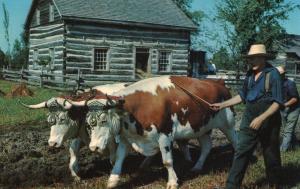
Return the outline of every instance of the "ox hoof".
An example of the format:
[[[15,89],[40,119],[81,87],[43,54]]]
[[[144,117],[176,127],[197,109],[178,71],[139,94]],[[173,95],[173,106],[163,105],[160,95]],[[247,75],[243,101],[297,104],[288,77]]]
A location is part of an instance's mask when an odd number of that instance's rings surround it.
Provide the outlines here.
[[[173,181],[169,182],[168,181],[166,189],[178,189],[178,185],[176,181],[172,182]]]
[[[74,179],[75,182],[80,182],[81,180],[82,179],[78,176],[75,176]]]
[[[178,187],[177,181],[176,180],[172,180],[168,182],[167,185],[167,189],[177,189]]]
[[[108,178],[107,188],[109,189],[117,187],[120,180],[120,176],[118,175],[110,175],[109,180]]]

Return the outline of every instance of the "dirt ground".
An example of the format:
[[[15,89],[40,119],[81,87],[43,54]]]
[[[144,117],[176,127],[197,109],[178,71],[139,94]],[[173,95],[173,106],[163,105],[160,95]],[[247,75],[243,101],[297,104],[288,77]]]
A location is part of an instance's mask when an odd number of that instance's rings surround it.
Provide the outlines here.
[[[72,178],[68,168],[69,156],[68,145],[69,147],[69,141],[66,142],[62,148],[50,148],[47,142],[50,129],[46,125],[39,128],[28,126],[20,126],[14,130],[6,129],[0,133],[0,188],[31,187],[54,186],[58,183],[64,183],[65,186],[72,185]],[[108,160],[101,160],[101,158],[98,154],[90,152],[86,146],[81,150],[80,163],[81,171],[80,173],[84,179],[87,179],[101,176],[109,174],[111,167]],[[128,159],[125,167],[125,171],[136,170],[137,166],[137,162],[141,162],[144,158],[138,155],[134,155]],[[215,132],[214,146],[225,145],[227,142],[220,133]],[[160,157],[158,156],[154,161],[154,165],[163,167],[160,163]]]
[[[47,142],[49,135],[50,128],[46,124],[42,123],[39,127],[28,125],[16,126],[12,128],[1,129],[0,136],[0,188],[11,188],[49,187],[73,187],[74,185],[68,166],[69,158],[69,150],[68,152],[69,141],[64,144],[64,146],[58,149],[49,147]],[[106,180],[109,174],[111,167],[108,160],[102,160],[98,154],[90,152],[85,146],[81,151],[80,162],[81,171],[80,174],[84,180],[99,178]],[[214,163],[215,169],[223,169],[225,161],[231,161],[232,155],[232,150],[224,136],[220,131],[213,131],[213,142],[214,148],[212,154],[209,156],[207,164],[214,159],[218,159],[218,163]],[[151,174],[140,178],[142,179],[131,183],[135,186],[142,186],[155,181],[158,178],[166,179],[166,173],[161,164],[161,160],[158,154],[151,166],[153,170]],[[181,180],[188,180],[194,177],[185,177],[186,172],[191,165],[187,165],[186,162],[182,162],[183,156],[179,152],[175,150],[175,157],[174,164],[178,167],[175,167]],[[124,165],[124,173],[133,174],[138,167],[139,163],[143,160],[143,156],[136,155],[128,157]],[[192,150],[194,160],[199,154],[194,150]],[[123,188],[131,188],[132,186],[126,186]]]

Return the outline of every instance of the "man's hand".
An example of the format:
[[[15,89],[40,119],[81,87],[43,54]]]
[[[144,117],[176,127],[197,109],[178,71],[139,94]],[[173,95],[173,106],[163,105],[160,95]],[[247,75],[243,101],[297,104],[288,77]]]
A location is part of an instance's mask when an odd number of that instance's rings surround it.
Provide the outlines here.
[[[210,108],[215,111],[218,111],[231,106],[238,104],[242,102],[242,100],[240,96],[241,95],[236,95],[236,96],[232,98],[227,100],[220,103],[216,103],[210,104]]]
[[[211,104],[210,107],[212,110],[217,111],[218,111],[224,108],[223,103],[213,103],[215,104]]]
[[[260,126],[261,127],[264,120],[259,116],[257,117],[253,120],[252,121],[250,125],[250,129],[251,128],[255,130],[259,130]]]

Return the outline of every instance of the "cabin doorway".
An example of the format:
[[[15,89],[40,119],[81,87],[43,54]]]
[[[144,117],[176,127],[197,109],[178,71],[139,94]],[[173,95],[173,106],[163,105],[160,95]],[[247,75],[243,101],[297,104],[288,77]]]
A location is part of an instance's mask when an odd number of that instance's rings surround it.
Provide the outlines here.
[[[136,48],[136,54],[135,61],[136,59],[135,66],[135,78],[140,79],[150,77],[151,71],[149,60],[150,60],[150,56],[149,49],[147,48]]]

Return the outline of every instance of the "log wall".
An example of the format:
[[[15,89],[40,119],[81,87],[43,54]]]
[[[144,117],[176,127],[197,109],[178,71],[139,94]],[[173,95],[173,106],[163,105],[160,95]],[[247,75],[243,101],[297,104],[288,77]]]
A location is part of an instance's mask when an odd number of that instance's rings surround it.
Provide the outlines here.
[[[31,27],[35,27],[40,25],[42,25],[40,26],[49,24],[49,12],[50,4],[53,4],[54,8],[54,22],[60,20],[60,15],[55,5],[52,0],[40,0],[38,4],[36,5],[35,9],[31,22]],[[37,23],[37,10],[41,11],[40,12],[40,24]]]
[[[41,66],[37,65],[34,61],[34,51],[36,50],[38,55],[38,59],[42,59],[45,58],[50,57],[50,49],[54,49],[54,63],[55,64],[51,65],[51,70],[55,73],[63,73],[64,57],[64,24],[62,23],[56,23],[51,25],[35,27],[30,29],[29,46],[29,70],[31,70],[37,72],[41,70]]]
[[[105,25],[97,25],[78,23],[67,23],[66,30],[66,74],[76,74],[79,68],[87,76],[93,79],[110,78],[116,80],[121,78],[129,80],[135,78],[135,48],[148,48],[150,52],[151,73],[154,75],[170,74],[183,75],[187,75],[188,60],[189,52],[189,32],[179,31],[156,30],[133,28],[120,27]],[[96,47],[100,48],[103,47],[109,49],[109,67],[108,71],[95,71],[93,68],[93,52]],[[158,53],[162,50],[170,51],[172,55],[171,68],[171,72],[162,73],[158,72]]]

